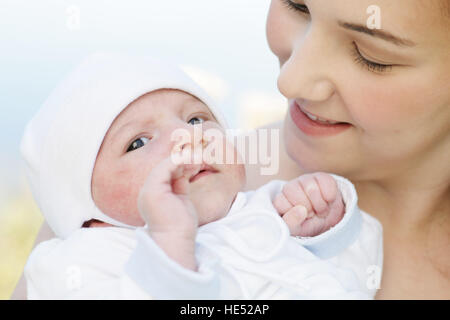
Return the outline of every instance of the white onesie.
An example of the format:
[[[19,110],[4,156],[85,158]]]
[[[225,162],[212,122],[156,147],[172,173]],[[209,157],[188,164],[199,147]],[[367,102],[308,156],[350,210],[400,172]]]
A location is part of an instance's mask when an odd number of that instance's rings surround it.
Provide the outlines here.
[[[376,282],[381,278],[382,258],[382,228],[377,220],[358,209],[356,192],[352,184],[343,178],[334,175],[346,205],[346,211],[342,220],[335,226],[319,236],[301,239],[290,236],[288,228],[272,205],[272,199],[282,188],[285,182],[273,181],[254,191],[239,193],[227,216],[217,221],[201,226],[198,231],[196,246],[196,256],[199,268],[197,273],[186,269],[169,258],[153,241],[144,228],[136,230],[118,227],[79,229],[65,240],[53,239],[40,244],[31,254],[25,269],[29,299],[260,299],[372,299],[376,291]],[[368,277],[375,277],[375,282]]]

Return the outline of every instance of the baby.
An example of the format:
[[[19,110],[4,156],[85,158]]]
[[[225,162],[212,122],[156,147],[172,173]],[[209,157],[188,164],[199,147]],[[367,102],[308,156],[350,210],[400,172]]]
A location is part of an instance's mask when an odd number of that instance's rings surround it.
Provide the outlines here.
[[[245,169],[243,165],[203,161],[191,163],[193,158],[213,143],[202,135],[195,141],[194,129],[201,125],[203,131],[214,130],[223,132],[226,125],[223,117],[203,91],[177,68],[151,59],[110,54],[96,54],[84,61],[55,91],[27,127],[21,147],[34,197],[51,227],[59,238],[42,243],[31,254],[25,269],[29,298],[94,298],[221,299],[257,299],[368,298],[373,296],[375,289],[366,287],[368,266],[382,266],[381,228],[377,221],[357,208],[355,191],[351,183],[343,178],[322,173],[304,175],[290,182],[274,181],[255,191],[241,192],[245,182]],[[180,144],[172,135],[179,129],[192,134],[193,140]],[[222,145],[225,153],[239,154],[223,135]]]

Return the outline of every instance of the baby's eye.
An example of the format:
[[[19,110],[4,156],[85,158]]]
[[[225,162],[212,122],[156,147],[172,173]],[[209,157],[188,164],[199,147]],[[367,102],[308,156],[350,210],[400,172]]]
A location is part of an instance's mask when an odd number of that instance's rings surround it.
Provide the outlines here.
[[[126,152],[134,151],[135,150],[144,146],[150,139],[143,137],[142,137],[133,141],[129,147],[128,148]]]
[[[192,125],[196,125],[204,122],[205,120],[203,118],[199,117],[194,117],[192,118],[187,122]]]

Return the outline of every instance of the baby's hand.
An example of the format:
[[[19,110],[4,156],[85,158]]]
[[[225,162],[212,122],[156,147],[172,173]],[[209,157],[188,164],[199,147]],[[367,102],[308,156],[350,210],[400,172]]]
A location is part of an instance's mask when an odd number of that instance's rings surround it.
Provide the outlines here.
[[[275,197],[273,204],[288,226],[291,235],[305,237],[318,235],[326,231],[339,222],[342,218],[345,211],[345,206],[340,192],[335,181],[330,174],[320,173],[306,174],[285,184],[281,193]]]
[[[178,163],[174,163],[172,157],[168,157],[152,170],[140,192],[138,200],[138,208],[141,215],[147,223],[151,235],[166,238],[170,237],[195,241],[198,224],[198,220],[196,211],[188,196],[189,190],[189,179],[197,169],[197,172],[201,165],[187,164],[191,156],[191,149],[185,148],[179,154]]]

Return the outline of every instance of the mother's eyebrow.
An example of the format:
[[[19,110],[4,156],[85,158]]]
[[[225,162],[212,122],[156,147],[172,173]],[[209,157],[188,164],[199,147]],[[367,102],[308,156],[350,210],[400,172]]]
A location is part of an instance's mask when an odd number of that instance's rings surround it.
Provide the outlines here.
[[[390,33],[382,30],[376,29],[370,29],[363,25],[356,24],[338,21],[338,25],[346,29],[363,33],[382,39],[395,44],[394,45],[411,47],[417,45],[413,41],[403,38],[397,37]]]

